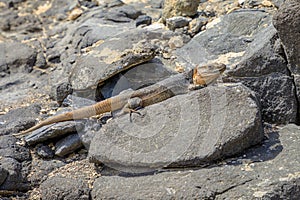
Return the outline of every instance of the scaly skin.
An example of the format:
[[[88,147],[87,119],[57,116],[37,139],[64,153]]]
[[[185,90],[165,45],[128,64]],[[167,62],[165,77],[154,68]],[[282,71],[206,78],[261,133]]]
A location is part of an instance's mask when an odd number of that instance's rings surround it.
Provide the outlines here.
[[[33,131],[44,126],[59,122],[86,118],[108,112],[120,110],[124,109],[130,110],[135,109],[138,107],[144,107],[163,101],[176,95],[187,93],[191,89],[197,89],[208,85],[213,82],[225,71],[226,67],[224,64],[213,63],[213,64],[208,65],[193,69],[192,72],[178,74],[148,87],[144,88],[134,91],[130,92],[122,93],[116,96],[102,101],[90,106],[85,107],[65,113],[59,115],[53,116],[26,130],[17,134],[13,135],[17,137],[24,136]],[[129,101],[135,99],[140,101]],[[191,82],[193,83],[191,88]]]

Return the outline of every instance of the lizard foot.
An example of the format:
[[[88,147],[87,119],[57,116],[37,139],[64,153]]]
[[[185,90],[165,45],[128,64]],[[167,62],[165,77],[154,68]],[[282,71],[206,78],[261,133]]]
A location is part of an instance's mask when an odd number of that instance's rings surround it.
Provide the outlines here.
[[[130,122],[132,122],[132,113],[135,113],[141,116],[142,117],[144,116],[138,111],[137,111],[139,108],[136,109],[131,109],[129,110],[130,118]]]

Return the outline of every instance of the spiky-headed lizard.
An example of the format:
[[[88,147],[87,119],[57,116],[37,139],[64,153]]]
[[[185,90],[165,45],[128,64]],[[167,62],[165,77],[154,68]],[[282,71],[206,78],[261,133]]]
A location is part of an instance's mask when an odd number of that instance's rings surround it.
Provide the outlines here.
[[[190,90],[197,89],[208,85],[213,82],[225,71],[226,67],[224,64],[214,63],[195,68],[187,72],[175,75],[168,78],[150,86],[133,91],[128,91],[126,92],[102,101],[90,106],[85,107],[51,117],[28,129],[24,131],[13,135],[17,137],[26,135],[31,132],[43,126],[59,122],[81,119],[93,116],[103,114],[101,113],[111,112],[119,110],[126,112],[135,112],[135,108],[144,107],[163,101],[176,95],[183,94],[187,93]]]

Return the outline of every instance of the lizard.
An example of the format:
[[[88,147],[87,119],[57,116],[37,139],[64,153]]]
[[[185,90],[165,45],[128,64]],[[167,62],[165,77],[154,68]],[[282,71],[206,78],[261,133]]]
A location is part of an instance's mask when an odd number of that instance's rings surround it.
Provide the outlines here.
[[[130,114],[138,109],[144,107],[163,101],[176,95],[184,94],[191,90],[195,90],[206,86],[214,82],[226,69],[226,65],[219,63],[214,63],[195,68],[186,72],[177,74],[147,87],[132,91],[128,91],[104,100],[90,106],[83,107],[75,110],[50,117],[30,128],[17,134],[12,134],[16,137],[21,137],[27,135],[31,132],[46,125],[65,121],[81,119],[90,117],[108,112],[112,112],[121,110],[123,113],[130,112]]]

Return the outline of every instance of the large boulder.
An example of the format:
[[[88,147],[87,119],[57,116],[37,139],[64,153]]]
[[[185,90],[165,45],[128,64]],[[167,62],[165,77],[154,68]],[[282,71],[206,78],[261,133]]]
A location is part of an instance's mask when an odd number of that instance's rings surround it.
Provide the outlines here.
[[[298,100],[300,99],[300,39],[299,41],[300,35],[300,15],[299,11],[300,7],[300,2],[295,0],[288,0],[281,6],[277,13],[273,18],[274,25],[278,32],[280,38],[284,46],[285,51],[291,73],[293,75],[296,88],[296,92]]]
[[[129,116],[127,115],[115,119],[109,122],[105,125],[97,132],[92,140],[89,151],[90,161],[98,163],[103,163],[111,167],[122,171],[137,172],[157,169],[163,167],[182,167],[206,165],[217,160],[242,152],[245,149],[262,141],[263,135],[260,112],[255,95],[248,89],[241,85],[210,87],[184,95],[176,96],[160,103],[149,106],[140,111],[144,117],[137,115],[132,117],[132,122],[129,121]]]
[[[254,147],[248,151],[244,152],[242,156],[236,158],[223,161],[220,165],[215,167],[197,170],[191,170],[159,173],[154,175],[134,177],[110,176],[100,176],[94,183],[91,195],[93,200],[100,199],[182,199],[279,199],[300,199],[300,182],[299,167],[300,157],[299,150],[300,128],[294,125],[289,125],[284,127],[277,132],[272,131],[268,134],[269,139],[264,141],[262,145]]]
[[[299,37],[300,39],[300,11],[299,13],[300,6],[300,2],[296,0],[287,0],[284,4],[283,3],[274,17],[273,18],[273,22],[275,27],[278,31],[279,36],[285,48],[285,51],[287,55],[292,72],[295,73],[299,74],[300,72],[300,42]]]

